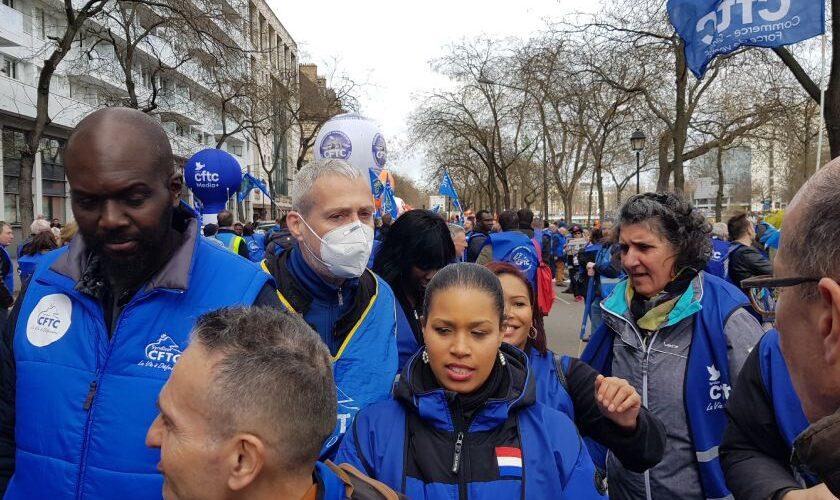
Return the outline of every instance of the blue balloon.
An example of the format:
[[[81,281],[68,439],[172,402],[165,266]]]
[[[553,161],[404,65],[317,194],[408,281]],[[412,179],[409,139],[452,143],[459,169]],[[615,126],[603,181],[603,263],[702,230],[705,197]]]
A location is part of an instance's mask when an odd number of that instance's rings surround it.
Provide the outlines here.
[[[228,198],[236,193],[242,181],[242,173],[239,164],[235,158],[224,150],[209,148],[194,154],[186,163],[184,169],[185,182],[201,202],[203,206],[203,213],[213,214],[224,210]]]

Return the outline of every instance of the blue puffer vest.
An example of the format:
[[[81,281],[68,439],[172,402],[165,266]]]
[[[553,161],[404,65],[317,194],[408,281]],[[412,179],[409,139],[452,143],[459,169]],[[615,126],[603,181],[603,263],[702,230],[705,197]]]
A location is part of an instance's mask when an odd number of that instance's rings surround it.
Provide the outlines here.
[[[270,278],[255,265],[197,236],[197,224],[191,221],[185,242],[162,271],[138,292],[124,308],[109,339],[102,306],[96,299],[75,289],[78,279],[62,273],[81,266],[85,251],[64,248],[46,255],[34,274],[21,306],[13,340],[17,375],[16,398],[16,469],[6,492],[6,499],[103,499],[107,498],[160,499],[163,479],[156,469],[160,451],[144,446],[147,429],[157,415],[156,398],[189,340],[189,333],[199,315],[227,305],[252,304]],[[186,287],[174,283],[189,283]]]

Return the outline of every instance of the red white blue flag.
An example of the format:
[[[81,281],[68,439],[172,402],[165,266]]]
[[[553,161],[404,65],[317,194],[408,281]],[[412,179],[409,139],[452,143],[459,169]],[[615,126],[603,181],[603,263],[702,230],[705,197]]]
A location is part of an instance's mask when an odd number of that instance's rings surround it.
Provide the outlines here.
[[[520,448],[510,447],[496,447],[495,450],[499,471],[500,477],[522,477],[522,469],[523,465],[522,458],[522,453]]]

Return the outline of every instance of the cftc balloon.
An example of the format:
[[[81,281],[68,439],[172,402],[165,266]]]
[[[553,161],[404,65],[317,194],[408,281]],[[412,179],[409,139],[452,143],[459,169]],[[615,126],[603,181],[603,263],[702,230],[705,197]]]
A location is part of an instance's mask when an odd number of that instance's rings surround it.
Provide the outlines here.
[[[369,169],[373,169],[378,175],[385,166],[387,161],[387,149],[385,140],[378,125],[374,121],[357,113],[346,113],[334,117],[323,125],[316,139],[314,147],[315,157],[320,159],[327,158],[337,158],[346,160],[356,168],[366,174]]]
[[[229,197],[236,193],[240,186],[242,179],[242,173],[239,164],[235,158],[224,150],[209,148],[194,154],[186,163],[184,167],[184,174],[186,183],[203,205],[202,213],[215,214],[225,209],[225,205]]]

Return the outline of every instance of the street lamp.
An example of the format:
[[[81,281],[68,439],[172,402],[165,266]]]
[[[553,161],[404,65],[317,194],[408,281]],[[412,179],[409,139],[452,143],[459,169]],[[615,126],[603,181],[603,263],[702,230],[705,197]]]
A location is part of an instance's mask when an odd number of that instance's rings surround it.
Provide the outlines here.
[[[640,153],[644,150],[646,137],[643,131],[638,129],[632,133],[630,138],[631,148],[636,153],[636,190],[637,194],[640,194]]]

